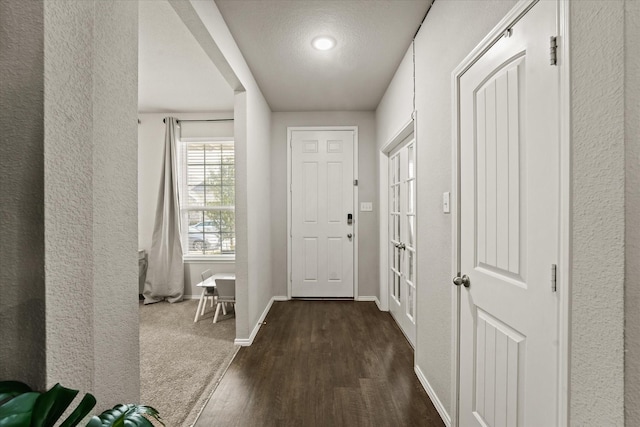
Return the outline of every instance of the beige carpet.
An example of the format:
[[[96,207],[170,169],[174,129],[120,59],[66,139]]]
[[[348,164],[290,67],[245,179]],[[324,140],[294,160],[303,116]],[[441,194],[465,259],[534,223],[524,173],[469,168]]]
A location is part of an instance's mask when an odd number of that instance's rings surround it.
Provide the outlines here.
[[[140,304],[140,356],[141,378],[141,403],[158,409],[166,427],[185,427],[193,425],[200,411],[234,356],[238,347],[233,344],[235,336],[235,318],[232,311],[226,316],[219,316],[218,323],[212,324],[213,312],[209,305],[205,314],[198,323],[193,322],[198,300],[188,300],[178,303],[171,304],[164,302],[148,305]]]

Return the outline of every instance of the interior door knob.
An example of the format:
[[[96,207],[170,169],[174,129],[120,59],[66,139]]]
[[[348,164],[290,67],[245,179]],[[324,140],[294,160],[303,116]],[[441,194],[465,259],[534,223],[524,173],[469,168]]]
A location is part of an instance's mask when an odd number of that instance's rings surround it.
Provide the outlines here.
[[[453,280],[454,285],[459,286],[463,285],[467,288],[470,287],[470,281],[469,277],[465,274],[466,275],[454,277]]]
[[[352,233],[348,233],[347,236],[350,240],[353,236]]]

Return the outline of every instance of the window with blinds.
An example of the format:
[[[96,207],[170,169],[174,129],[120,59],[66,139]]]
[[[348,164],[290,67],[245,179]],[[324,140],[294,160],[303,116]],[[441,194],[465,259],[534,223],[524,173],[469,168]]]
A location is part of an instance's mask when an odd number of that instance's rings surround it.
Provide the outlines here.
[[[181,167],[181,210],[183,247],[186,256],[205,256],[231,258],[235,258],[235,171],[234,144],[232,140],[207,142],[181,142],[182,147],[180,163]]]

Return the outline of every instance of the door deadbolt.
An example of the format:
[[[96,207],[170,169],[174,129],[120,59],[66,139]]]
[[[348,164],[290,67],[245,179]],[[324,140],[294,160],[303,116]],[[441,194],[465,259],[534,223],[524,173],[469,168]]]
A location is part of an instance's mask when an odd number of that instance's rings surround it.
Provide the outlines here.
[[[467,288],[470,287],[470,278],[465,274],[466,275],[454,277],[453,280],[454,285],[459,286],[463,285],[463,286]]]

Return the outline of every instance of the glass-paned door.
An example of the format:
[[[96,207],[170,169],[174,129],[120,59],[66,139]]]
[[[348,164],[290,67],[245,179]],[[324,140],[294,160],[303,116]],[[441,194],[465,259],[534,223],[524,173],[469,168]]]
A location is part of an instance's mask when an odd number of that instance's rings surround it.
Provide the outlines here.
[[[390,311],[410,342],[415,346],[416,292],[416,166],[415,142],[412,136],[403,141],[399,146],[390,153],[389,160],[388,198],[389,204],[389,295]]]

